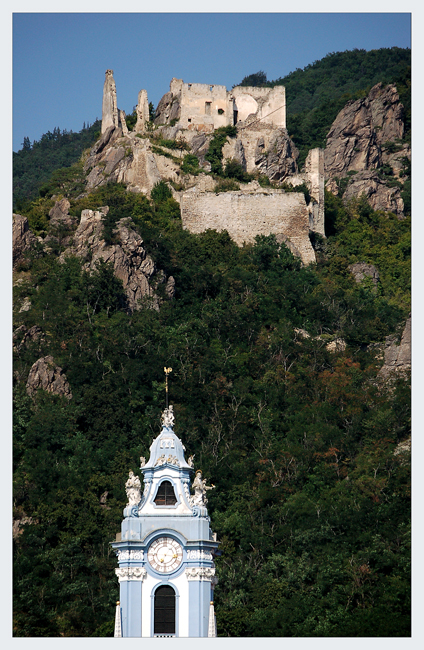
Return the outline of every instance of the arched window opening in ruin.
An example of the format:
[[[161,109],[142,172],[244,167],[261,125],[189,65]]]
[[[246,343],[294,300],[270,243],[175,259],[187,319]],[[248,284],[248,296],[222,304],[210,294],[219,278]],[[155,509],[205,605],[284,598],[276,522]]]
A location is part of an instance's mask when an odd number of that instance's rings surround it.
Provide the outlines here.
[[[211,102],[205,102],[205,114],[207,115],[211,115]]]

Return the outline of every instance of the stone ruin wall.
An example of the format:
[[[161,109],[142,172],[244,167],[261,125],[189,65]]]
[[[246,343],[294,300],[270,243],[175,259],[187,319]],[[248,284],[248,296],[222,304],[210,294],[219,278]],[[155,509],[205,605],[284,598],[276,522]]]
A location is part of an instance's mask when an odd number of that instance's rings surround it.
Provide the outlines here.
[[[233,97],[234,105],[234,113],[237,117],[234,123],[244,122],[250,115],[254,115],[256,119],[275,128],[286,129],[286,109],[285,86],[276,86],[272,89],[266,88],[237,86],[231,90],[229,94]]]
[[[324,150],[317,148],[309,151],[308,155],[305,162],[305,172],[294,174],[286,180],[295,187],[304,183],[306,183],[313,201],[309,204],[310,220],[310,229],[325,237],[325,222],[324,199]]]
[[[240,246],[244,243],[253,243],[256,235],[265,235],[274,234],[282,241],[287,241],[293,252],[299,256],[304,264],[315,262],[315,255],[309,239],[309,215],[303,193],[286,193],[281,190],[267,190],[251,192],[247,186],[246,190],[216,194],[211,192],[198,192],[195,187],[181,195],[181,211],[183,227],[193,233],[200,233],[208,229],[213,229],[218,231],[227,230],[231,238]]]
[[[171,92],[175,95],[179,90],[179,97],[180,111],[179,124],[185,129],[206,132],[213,132],[214,129],[232,124],[233,122],[233,113],[232,102],[229,101],[228,94],[225,86],[219,85],[211,85],[192,83],[185,83],[181,80],[173,79],[170,86]]]

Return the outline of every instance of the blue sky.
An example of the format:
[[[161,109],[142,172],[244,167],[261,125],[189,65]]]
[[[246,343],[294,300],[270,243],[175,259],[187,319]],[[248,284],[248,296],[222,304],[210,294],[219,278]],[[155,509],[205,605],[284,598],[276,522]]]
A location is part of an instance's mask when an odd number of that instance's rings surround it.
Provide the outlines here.
[[[169,82],[173,76],[188,82],[222,84],[230,88],[251,73],[264,70],[270,80],[284,76],[297,68],[302,68],[332,52],[361,48],[368,50],[394,46],[407,47],[411,46],[410,13],[220,13],[14,13],[13,18],[13,150],[20,149],[25,135],[33,142],[55,127],[77,131],[86,123],[101,117],[102,92],[105,69],[114,69],[119,108],[131,112],[136,103],[139,90],[145,87],[150,101],[156,106],[162,95],[169,90]]]

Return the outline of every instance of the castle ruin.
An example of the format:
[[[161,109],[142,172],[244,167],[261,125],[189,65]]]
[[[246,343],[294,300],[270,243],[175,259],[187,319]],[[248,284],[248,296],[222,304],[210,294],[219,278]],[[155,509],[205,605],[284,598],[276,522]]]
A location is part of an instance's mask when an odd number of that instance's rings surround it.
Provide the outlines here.
[[[170,162],[157,148],[153,152],[149,137],[161,132],[163,139],[180,139],[190,145],[190,151],[198,157],[204,172],[211,170],[205,156],[215,130],[221,127],[237,126],[237,136],[228,139],[223,148],[223,163],[235,159],[249,174],[266,176],[272,181],[285,184],[295,191],[261,187],[257,181],[240,185],[240,191],[214,192],[215,181],[203,174],[189,178],[187,190],[173,191],[174,196],[180,202],[183,227],[197,234],[209,228],[227,231],[237,244],[252,242],[257,234],[274,234],[283,241],[307,264],[316,260],[309,238],[310,230],[324,236],[324,158],[322,149],[314,149],[309,152],[302,172],[297,167],[298,152],[286,129],[286,100],[284,87],[251,87],[237,86],[228,91],[225,86],[191,83],[173,77],[170,83],[170,89],[158,103],[153,127],[149,122],[149,112],[147,90],[140,90],[136,109],[137,121],[132,131],[127,130],[124,111],[118,111],[113,71],[107,69],[103,95],[102,134],[108,137],[107,130],[116,131],[109,142],[118,142],[120,135],[133,147],[133,168],[128,168],[129,162],[122,162],[117,178],[130,183],[135,191],[148,192],[159,179],[176,181],[181,173],[177,165]],[[311,198],[307,204],[303,190],[306,185]],[[143,178],[142,186],[137,182],[137,178]],[[144,169],[143,159],[149,168]]]

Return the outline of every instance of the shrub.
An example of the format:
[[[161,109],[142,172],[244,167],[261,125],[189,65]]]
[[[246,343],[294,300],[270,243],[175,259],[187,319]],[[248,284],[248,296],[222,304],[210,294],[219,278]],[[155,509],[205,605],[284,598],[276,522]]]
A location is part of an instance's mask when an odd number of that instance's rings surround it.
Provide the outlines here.
[[[193,154],[186,154],[181,165],[181,169],[184,173],[196,175],[200,172],[199,163],[199,159]]]
[[[215,193],[230,191],[235,191],[240,190],[240,186],[234,179],[230,178],[228,179],[224,178],[219,180],[215,187]]]
[[[211,163],[211,169],[212,173],[222,176],[223,174],[222,160],[223,156],[222,149],[228,137],[235,137],[237,134],[237,127],[229,125],[225,127],[221,127],[215,130],[214,135],[209,145],[208,151],[205,157],[206,160]]]

